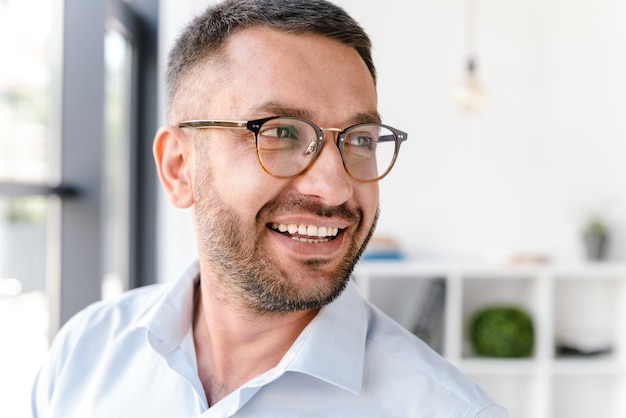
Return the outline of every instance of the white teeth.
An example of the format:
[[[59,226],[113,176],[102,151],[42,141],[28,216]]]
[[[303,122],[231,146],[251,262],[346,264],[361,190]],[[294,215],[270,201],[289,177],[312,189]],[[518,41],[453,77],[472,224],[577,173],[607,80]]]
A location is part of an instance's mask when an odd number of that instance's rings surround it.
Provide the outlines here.
[[[327,242],[330,240],[326,238],[314,239],[309,239],[301,237],[295,236],[291,239],[298,241],[312,244],[315,243]]]
[[[283,233],[286,232],[292,235],[297,234],[301,236],[316,237],[323,238],[337,236],[339,229],[338,227],[297,224],[284,224],[272,223],[271,228]],[[307,242],[307,238],[302,238],[299,240]],[[314,242],[317,240],[309,240],[308,241]]]

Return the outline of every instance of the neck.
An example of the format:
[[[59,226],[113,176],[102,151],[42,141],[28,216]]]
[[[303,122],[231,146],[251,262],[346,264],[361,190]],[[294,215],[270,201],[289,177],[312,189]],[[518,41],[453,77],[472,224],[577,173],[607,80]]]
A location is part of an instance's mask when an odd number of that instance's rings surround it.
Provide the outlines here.
[[[316,315],[318,310],[263,314],[244,308],[239,304],[215,296],[206,280],[201,282],[194,312],[193,334],[199,373],[209,404],[212,405],[254,377],[276,366],[302,331]]]

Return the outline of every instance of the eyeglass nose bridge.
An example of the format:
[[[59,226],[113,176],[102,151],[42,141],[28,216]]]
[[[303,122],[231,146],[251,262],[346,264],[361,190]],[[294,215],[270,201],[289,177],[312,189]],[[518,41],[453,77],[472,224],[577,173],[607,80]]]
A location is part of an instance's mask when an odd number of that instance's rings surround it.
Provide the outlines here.
[[[326,128],[322,127],[316,127],[317,134],[317,138],[309,143],[305,152],[305,156],[313,155],[312,159],[310,164],[312,165],[319,155],[324,144],[324,138],[326,132],[331,132],[335,133],[335,141],[337,144],[341,137],[343,130],[338,128],[330,127]],[[339,151],[343,161],[343,156],[342,147],[338,145]]]
[[[335,136],[335,140],[337,141],[343,131],[342,129],[331,127],[327,127],[329,128],[319,128],[321,132],[320,141],[321,142],[323,142],[324,137],[324,133],[328,132],[332,132],[336,134]]]

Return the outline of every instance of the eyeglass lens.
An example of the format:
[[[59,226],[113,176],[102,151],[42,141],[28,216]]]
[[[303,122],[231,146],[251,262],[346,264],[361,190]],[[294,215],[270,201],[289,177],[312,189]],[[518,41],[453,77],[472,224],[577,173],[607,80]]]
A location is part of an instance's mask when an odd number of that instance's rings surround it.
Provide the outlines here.
[[[318,134],[313,125],[303,119],[286,117],[268,120],[260,128],[257,135],[257,147],[261,163],[271,174],[281,177],[291,177],[299,174],[309,167],[319,151],[317,138]],[[377,179],[387,173],[394,161],[396,150],[396,136],[389,128],[376,124],[361,124],[350,128],[341,135],[339,145],[345,168],[354,179],[365,181],[369,181]]]

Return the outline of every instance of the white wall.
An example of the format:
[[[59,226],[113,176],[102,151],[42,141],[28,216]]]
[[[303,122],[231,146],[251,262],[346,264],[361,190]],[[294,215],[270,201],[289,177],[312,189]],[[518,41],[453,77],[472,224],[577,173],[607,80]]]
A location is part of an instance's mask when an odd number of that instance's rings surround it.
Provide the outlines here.
[[[178,277],[197,257],[192,224],[190,211],[174,208],[168,201],[160,189],[157,211],[157,221],[158,225],[157,238],[157,262],[158,282],[170,281]],[[183,0],[161,0],[159,14],[159,60],[161,85],[159,96],[161,111],[161,124],[166,124],[163,75],[169,51],[173,42],[189,19],[213,1]]]
[[[488,100],[482,111],[470,115],[456,107],[453,97],[463,75],[465,48],[465,1],[459,0],[384,1],[336,0],[364,26],[372,38],[379,75],[379,108],[385,121],[410,133],[393,173],[381,183],[382,213],[378,233],[397,237],[409,257],[424,259],[459,259],[486,260],[498,255],[516,252],[545,253],[561,263],[581,260],[580,225],[588,211],[600,209],[607,213],[615,225],[613,258],[626,261],[626,46],[626,3],[622,0],[483,0],[478,2],[478,41],[479,76],[487,90]],[[165,270],[175,275],[193,253],[193,234],[181,234],[182,218],[170,211],[164,212],[163,225],[175,226],[164,230],[162,250]],[[164,0],[163,45],[168,45],[190,10],[198,11],[208,2],[195,0]]]

